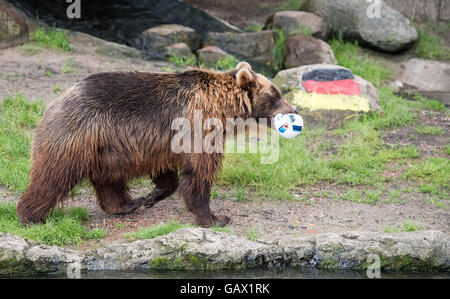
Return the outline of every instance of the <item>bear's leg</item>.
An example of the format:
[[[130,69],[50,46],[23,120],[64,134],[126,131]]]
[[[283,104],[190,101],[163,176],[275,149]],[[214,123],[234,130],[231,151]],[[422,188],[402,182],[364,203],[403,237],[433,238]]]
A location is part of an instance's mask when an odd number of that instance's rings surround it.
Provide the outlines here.
[[[141,206],[143,202],[142,199],[132,200],[128,193],[128,187],[125,181],[120,182],[104,182],[100,183],[96,182],[92,182],[95,189],[98,202],[103,211],[108,214],[124,214],[132,212]]]
[[[210,197],[211,183],[206,183],[200,178],[203,176],[196,176],[186,171],[182,176],[180,187],[180,192],[183,196],[186,205],[189,211],[194,214],[196,224],[203,227],[210,227],[216,225],[223,227],[230,221],[230,217],[218,215],[217,216],[213,215],[210,209]]]
[[[145,198],[143,198],[145,207],[150,208],[158,202],[168,197],[174,193],[177,189],[179,184],[179,179],[177,171],[167,171],[152,178],[155,185],[155,187],[151,193]]]
[[[66,167],[60,166],[65,164],[61,163],[51,169],[48,164],[42,163],[43,159],[33,161],[30,176],[30,182],[24,194],[20,197],[16,207],[16,212],[18,217],[22,224],[27,225],[33,223],[44,222],[48,213],[53,210],[58,203],[62,201],[67,194],[81,179],[81,174],[69,171]]]

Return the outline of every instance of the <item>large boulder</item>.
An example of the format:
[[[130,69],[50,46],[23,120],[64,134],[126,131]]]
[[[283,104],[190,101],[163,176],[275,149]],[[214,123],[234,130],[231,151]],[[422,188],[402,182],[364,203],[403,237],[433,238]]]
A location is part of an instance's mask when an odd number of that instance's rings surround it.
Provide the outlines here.
[[[149,28],[163,24],[177,24],[193,28],[203,37],[210,31],[217,32],[240,32],[240,29],[216,17],[211,15],[201,8],[194,7],[182,1],[176,0],[127,0],[113,1],[109,0],[81,1],[81,19],[68,19],[65,13],[69,5],[66,0],[39,1],[21,0],[14,0],[12,4],[22,9],[34,19],[38,17],[42,21],[50,25],[55,23],[57,27],[88,33],[104,39],[120,43],[131,44],[141,33]]]
[[[275,46],[275,42],[278,37],[276,32],[269,30],[265,30],[260,32],[233,33],[231,32],[226,33],[212,32],[208,33],[205,45],[213,45],[220,48],[239,59],[245,60],[252,64],[253,67],[257,70],[271,75],[274,72],[275,64],[273,57]]]
[[[33,24],[21,11],[10,4],[4,0],[0,0],[0,48],[5,48],[15,46],[21,44],[27,40],[29,31]]]
[[[400,65],[400,70],[397,76],[394,85],[398,92],[408,94],[417,92],[423,96],[430,98],[439,100],[449,107],[450,105],[450,63],[421,59],[414,58]]]
[[[273,14],[268,17],[265,24],[265,28],[270,29],[283,29],[287,35],[293,35],[291,34],[310,32],[312,36],[325,40],[327,39],[330,32],[329,26],[325,20],[321,17],[312,13],[301,11],[281,11]]]
[[[422,22],[436,21],[438,20],[440,5],[441,0],[401,0],[403,1],[395,0],[384,0],[384,2],[393,8],[397,10],[403,14],[411,20]]]
[[[439,21],[449,21],[450,19],[450,1],[448,0],[442,0],[440,5],[439,12],[439,18],[438,16]]]
[[[350,70],[343,67],[334,65],[317,64],[315,65],[307,65],[281,71],[277,74],[273,80],[274,84],[279,87],[284,97],[293,104],[297,105],[301,109],[300,113],[309,126],[323,125],[331,127],[334,127],[343,121],[353,118],[358,118],[363,112],[379,111],[380,109],[378,92],[374,85],[360,77],[352,74]],[[304,82],[309,80],[310,74],[317,72],[323,72],[323,70],[332,70],[350,75],[347,80],[342,81],[344,88],[351,87],[356,87],[357,92],[351,94],[344,92],[329,92],[325,91],[311,92],[304,87]],[[338,88],[342,78],[334,78],[330,79],[324,79],[324,81],[334,83]],[[329,84],[321,82],[319,84]],[[324,89],[322,85],[319,89]],[[336,87],[330,87],[336,89]]]
[[[200,38],[194,29],[185,26],[174,24],[167,24],[153,27],[142,32],[140,36],[133,41],[133,45],[137,48],[143,51],[144,56],[150,58],[165,58],[167,55],[167,47],[168,47],[174,44],[182,43],[187,44],[192,51],[197,50],[200,44]]]
[[[331,48],[326,42],[304,34],[297,34],[288,37],[285,44],[286,49],[285,54],[284,66],[287,68],[292,68],[304,65],[317,64],[337,64],[337,61]]]
[[[410,21],[399,12],[386,4],[382,1],[373,3],[365,0],[342,0],[338,1],[330,0],[310,0],[305,4],[304,9],[317,14],[321,16],[328,21],[333,31],[342,34],[343,37],[349,39],[357,39],[363,44],[388,52],[395,52],[406,48],[414,43],[418,37],[417,31]]]

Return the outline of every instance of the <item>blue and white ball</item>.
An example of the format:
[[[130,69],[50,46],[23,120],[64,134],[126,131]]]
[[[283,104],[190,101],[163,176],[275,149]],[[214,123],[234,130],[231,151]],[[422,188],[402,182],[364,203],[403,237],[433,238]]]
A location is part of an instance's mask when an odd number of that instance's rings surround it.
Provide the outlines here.
[[[303,130],[303,120],[301,116],[297,114],[283,114],[279,113],[274,116],[273,121],[273,126],[281,136],[285,138],[290,139],[297,137]]]

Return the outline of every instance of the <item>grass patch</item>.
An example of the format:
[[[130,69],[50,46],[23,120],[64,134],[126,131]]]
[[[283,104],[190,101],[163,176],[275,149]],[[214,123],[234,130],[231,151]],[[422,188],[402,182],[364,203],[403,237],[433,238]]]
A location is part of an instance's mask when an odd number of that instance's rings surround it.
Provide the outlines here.
[[[186,56],[181,56],[174,54],[172,54],[169,58],[169,60],[178,65],[183,66],[195,65],[197,64],[197,60],[195,56],[194,55]]]
[[[31,35],[32,40],[36,42],[37,45],[43,48],[50,49],[54,49],[66,52],[70,52],[74,50],[71,47],[65,32],[61,30],[54,27],[49,28],[45,28],[41,27],[37,28]]]
[[[254,21],[247,25],[244,30],[248,32],[259,32],[263,30],[264,25],[258,22]]]
[[[429,193],[442,196],[448,198],[448,194],[450,183],[450,163],[448,158],[440,157],[432,157],[423,161],[412,163],[405,172],[403,176],[406,179],[414,181],[421,183],[419,190],[424,193]]]
[[[238,62],[237,61],[232,55],[220,59],[215,63],[214,68],[221,71],[227,71],[235,69]]]
[[[259,240],[260,234],[256,228],[252,227],[250,228],[249,228],[246,234],[248,240],[255,241]]]
[[[285,50],[286,34],[284,30],[278,29],[274,31],[278,32],[277,33],[277,37],[275,41],[273,53],[273,59],[275,73],[283,69],[284,64]]]
[[[428,99],[423,97],[416,93],[413,98],[415,100],[419,103],[418,108],[434,111],[444,111],[446,110],[446,106],[442,103],[436,100]]]
[[[445,133],[443,129],[441,127],[429,126],[425,126],[423,125],[418,127],[414,130],[420,135],[442,135]]]
[[[186,228],[193,227],[192,225],[182,224],[174,220],[171,220],[167,223],[159,224],[155,226],[139,228],[137,231],[125,234],[125,238],[138,239],[151,239],[160,236],[165,235],[182,228]]]
[[[0,202],[0,232],[6,232],[14,234],[26,239],[34,240],[41,244],[63,246],[80,244],[83,240],[92,239],[102,239],[106,234],[105,229],[96,229],[89,231],[83,224],[89,217],[87,210],[83,208],[77,207],[64,210],[60,208],[55,209],[48,217],[45,224],[38,224],[25,227],[21,224],[16,214],[16,206],[14,202]]]
[[[267,4],[262,6],[263,8],[272,10],[273,11],[278,11],[295,10],[299,10],[306,1],[307,0],[288,0],[283,3],[277,4]]]
[[[417,28],[418,35],[418,39],[416,42],[414,49],[416,55],[421,58],[430,59],[450,59],[450,49],[445,46],[441,39],[430,31],[426,29],[426,32],[421,29]]]
[[[24,100],[23,95],[18,95],[14,97],[8,97],[0,101],[0,172],[0,183],[11,189],[15,190],[19,192],[23,192],[28,184],[28,175],[31,164],[30,159],[30,152],[32,136],[32,131],[37,125],[44,111],[44,106],[42,101],[38,101],[28,102]]]
[[[407,220],[400,225],[392,227],[386,225],[383,231],[387,233],[404,232],[409,232],[418,231],[426,229],[426,227],[411,220]]]
[[[393,75],[392,71],[382,66],[377,59],[372,58],[363,53],[357,42],[347,42],[335,37],[329,40],[329,43],[334,53],[339,65],[349,68],[355,74],[371,82],[378,87],[382,86],[387,80],[391,79]]]

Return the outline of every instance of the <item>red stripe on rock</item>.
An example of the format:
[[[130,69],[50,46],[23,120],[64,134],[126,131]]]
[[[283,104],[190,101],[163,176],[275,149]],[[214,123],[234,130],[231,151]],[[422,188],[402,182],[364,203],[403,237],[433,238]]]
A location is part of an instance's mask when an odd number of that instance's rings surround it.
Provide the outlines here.
[[[356,95],[360,95],[361,91],[358,83],[351,79],[346,79],[344,80],[340,80],[324,82],[309,80],[302,82],[302,84],[306,91],[311,93],[314,92],[320,94],[347,95],[351,96]]]

